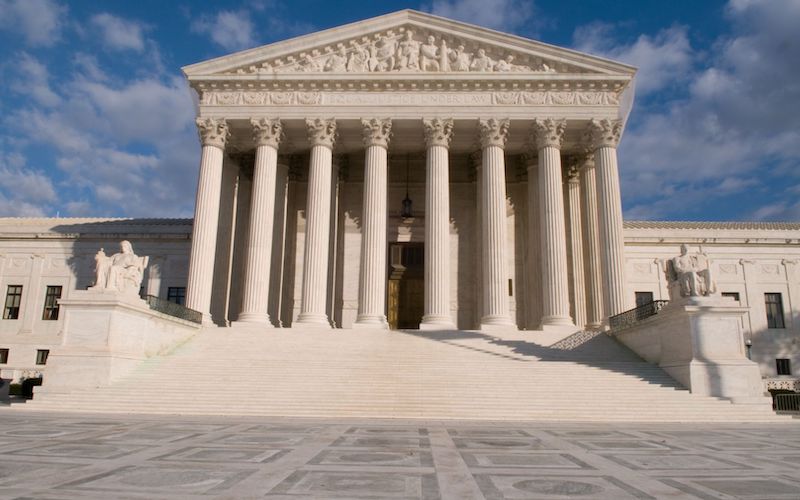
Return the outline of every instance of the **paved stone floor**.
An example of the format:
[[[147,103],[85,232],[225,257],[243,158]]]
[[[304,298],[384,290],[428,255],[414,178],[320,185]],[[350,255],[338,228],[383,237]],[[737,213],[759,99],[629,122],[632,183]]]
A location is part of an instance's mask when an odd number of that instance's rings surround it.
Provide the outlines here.
[[[75,499],[181,498],[354,499],[538,499],[583,498],[623,500],[633,498],[800,499],[800,421],[774,425],[580,424],[366,420],[205,417],[153,417],[134,415],[51,414],[0,409],[0,498]]]

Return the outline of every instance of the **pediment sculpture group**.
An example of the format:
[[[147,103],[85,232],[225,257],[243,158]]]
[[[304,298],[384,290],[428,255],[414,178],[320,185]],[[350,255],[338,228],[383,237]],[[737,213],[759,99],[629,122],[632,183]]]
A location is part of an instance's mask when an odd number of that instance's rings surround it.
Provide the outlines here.
[[[343,46],[325,58],[305,54],[298,63],[286,69],[303,72],[335,72],[339,73],[352,72],[385,72],[398,71],[415,72],[554,72],[554,69],[543,63],[536,69],[514,63],[514,55],[510,54],[496,60],[490,57],[482,47],[474,53],[466,52],[464,45],[458,45],[453,48],[448,47],[444,39],[437,41],[435,36],[427,36],[424,42],[415,39],[413,30],[406,30],[401,36],[395,37],[385,35],[365,45],[356,45],[349,50]],[[272,69],[265,65],[264,72]]]
[[[682,243],[680,255],[666,261],[666,272],[669,285],[670,298],[685,297],[710,296],[717,294],[717,287],[712,272],[711,261],[706,253],[700,248],[698,252],[690,253],[687,245]]]
[[[148,263],[149,257],[135,255],[130,241],[124,240],[120,242],[120,251],[108,257],[102,247],[95,255],[95,270],[96,276],[95,283],[89,290],[97,291],[116,292],[133,296],[139,295],[144,273]]]

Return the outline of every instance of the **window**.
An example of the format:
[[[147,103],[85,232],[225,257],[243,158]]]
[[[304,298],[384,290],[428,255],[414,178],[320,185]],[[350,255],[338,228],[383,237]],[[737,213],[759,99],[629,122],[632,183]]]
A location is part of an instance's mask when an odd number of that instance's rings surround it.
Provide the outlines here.
[[[723,292],[720,294],[724,297],[729,297],[733,298],[734,301],[739,302],[740,302],[740,296],[739,292]]]
[[[7,289],[7,293],[4,312],[3,319],[18,319],[22,294],[23,285],[9,285]]]
[[[180,305],[185,305],[186,287],[168,287],[167,300],[173,302]]]
[[[42,318],[44,320],[58,320],[60,307],[57,300],[61,298],[62,290],[62,286],[48,286],[47,285]]]
[[[779,329],[785,328],[782,301],[782,297],[780,293],[765,293],[765,302],[767,318],[768,328]]]
[[[791,375],[791,368],[790,359],[782,358],[784,359],[776,359],[776,365],[777,375]]]
[[[7,348],[0,348],[0,364],[7,364],[8,362],[9,353],[9,349]]]
[[[646,291],[636,291],[635,294],[635,299],[636,307],[640,307],[653,302],[653,292]]]
[[[36,364],[39,365],[45,365],[47,361],[49,354],[49,350],[37,350],[36,360]]]

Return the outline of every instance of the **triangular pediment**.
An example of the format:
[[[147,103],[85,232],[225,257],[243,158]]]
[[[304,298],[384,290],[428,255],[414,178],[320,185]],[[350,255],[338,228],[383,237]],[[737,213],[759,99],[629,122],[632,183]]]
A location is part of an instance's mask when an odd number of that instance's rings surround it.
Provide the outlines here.
[[[632,78],[635,68],[601,58],[511,35],[411,10],[405,10],[232,54],[185,67],[184,72],[190,80],[201,80],[207,77],[263,77],[268,75],[307,76],[318,74],[362,76],[366,78],[388,74],[413,76],[417,74],[495,74],[508,76],[539,75],[576,75]]]

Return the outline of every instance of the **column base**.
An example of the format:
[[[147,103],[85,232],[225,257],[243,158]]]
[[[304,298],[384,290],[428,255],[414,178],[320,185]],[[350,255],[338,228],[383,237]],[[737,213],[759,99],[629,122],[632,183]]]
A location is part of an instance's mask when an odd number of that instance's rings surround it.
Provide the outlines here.
[[[314,313],[301,313],[293,324],[298,326],[309,327],[324,329],[331,329],[332,327],[327,315]]]
[[[544,316],[541,321],[540,329],[544,329],[545,326],[564,326],[575,327],[575,325],[571,318],[567,316]]]
[[[450,316],[424,316],[419,327],[420,330],[455,330],[457,329]]]
[[[263,325],[267,326],[272,327],[272,324],[269,315],[265,313],[247,312],[242,312],[234,323],[232,321],[232,325],[239,323],[254,325]]]
[[[365,315],[359,315],[351,327],[354,329],[373,329],[388,330],[389,326],[385,316]]]
[[[493,315],[489,316],[485,316],[481,319],[480,330],[485,331],[506,331],[517,330],[517,326],[508,316],[500,316]]]

